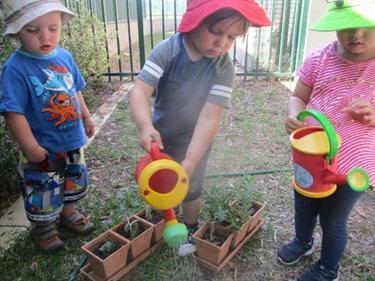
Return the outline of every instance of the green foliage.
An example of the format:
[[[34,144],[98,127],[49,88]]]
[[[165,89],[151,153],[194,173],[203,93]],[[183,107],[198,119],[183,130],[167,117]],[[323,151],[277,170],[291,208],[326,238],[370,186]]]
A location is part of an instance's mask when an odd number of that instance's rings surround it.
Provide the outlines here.
[[[2,35],[5,31],[5,26],[6,26],[5,22],[1,17],[0,20],[0,69],[2,66],[12,53],[14,50],[12,43],[14,40],[13,38],[7,37],[2,36]]]
[[[16,143],[12,137],[9,131],[5,127],[5,122],[4,118],[0,116],[0,179],[1,177],[0,186],[0,204],[1,208],[7,207],[11,202],[10,198],[20,193],[19,185],[17,178],[17,148]],[[1,36],[5,31],[5,27],[6,25],[4,20],[0,17],[0,69],[1,69],[6,60],[7,60],[14,50],[12,43],[14,42],[14,39],[12,38]],[[1,90],[0,93],[1,96]]]
[[[1,206],[6,207],[9,201],[9,195],[15,195],[20,192],[17,177],[17,147],[15,142],[9,131],[5,127],[4,117],[0,117],[0,179],[1,177],[0,186],[0,192]]]
[[[213,224],[218,223],[222,224],[234,231],[238,231],[249,218],[253,212],[254,178],[245,175],[233,184],[228,184],[227,182],[223,182],[218,186],[210,186],[205,188],[203,197],[204,201],[202,208],[202,212],[206,219],[210,220]]]
[[[114,252],[115,246],[116,246],[114,242],[110,241],[106,241],[98,250],[99,254],[100,252],[101,257],[107,257],[112,253]]]
[[[109,62],[107,59],[106,44],[107,36],[105,31],[103,22],[100,22],[98,18],[94,15],[91,15],[90,11],[83,7],[81,1],[75,1],[74,6],[70,8],[77,16],[66,25],[63,28],[60,40],[61,46],[69,51],[73,56],[82,74],[86,81],[90,80],[90,77],[99,78],[105,68],[109,66]]]
[[[226,182],[217,182],[217,185],[213,185],[207,186],[203,189],[203,193],[202,197],[203,201],[202,208],[202,216],[205,220],[209,220],[214,223],[221,223],[226,220],[228,212],[229,203],[231,202],[231,187],[226,184]]]
[[[232,201],[228,210],[227,220],[229,224],[233,230],[239,230],[242,226],[250,217],[254,210],[253,205],[253,177],[245,176],[240,179],[240,181],[236,182],[234,188],[233,192],[238,197]]]
[[[139,219],[138,221],[137,219],[130,221],[130,220],[128,217],[127,222],[124,226],[124,231],[129,234],[129,239],[132,240],[139,235],[140,231]]]

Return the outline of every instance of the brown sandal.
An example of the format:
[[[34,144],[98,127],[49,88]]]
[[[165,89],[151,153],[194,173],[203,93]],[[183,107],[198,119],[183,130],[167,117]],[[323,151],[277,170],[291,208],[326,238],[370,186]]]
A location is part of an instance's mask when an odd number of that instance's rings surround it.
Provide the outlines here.
[[[59,239],[57,229],[56,231],[54,222],[51,222],[51,223],[44,225],[39,224],[35,224],[30,232],[31,236],[41,250],[46,253],[50,253],[55,252],[63,248],[64,247],[64,243]]]
[[[92,232],[95,228],[94,224],[81,214],[77,212],[73,212],[70,216],[66,217],[61,216],[60,219],[60,226],[73,232],[81,235],[86,235]]]

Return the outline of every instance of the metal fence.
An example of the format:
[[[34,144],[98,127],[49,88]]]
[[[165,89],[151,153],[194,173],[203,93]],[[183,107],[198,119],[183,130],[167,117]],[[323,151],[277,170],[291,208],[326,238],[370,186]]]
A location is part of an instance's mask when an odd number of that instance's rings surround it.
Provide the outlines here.
[[[104,76],[136,76],[139,72],[153,47],[162,40],[176,33],[179,23],[186,8],[186,0],[82,0],[84,6],[102,21],[106,32],[110,36],[106,47],[111,64]],[[245,78],[249,76],[284,77],[293,77],[302,60],[306,37],[306,30],[309,8],[309,0],[258,0],[259,4],[263,7],[273,23],[273,27],[250,28],[245,40],[238,40],[229,52],[235,64],[237,75]],[[67,6],[73,5],[75,0],[65,0]]]

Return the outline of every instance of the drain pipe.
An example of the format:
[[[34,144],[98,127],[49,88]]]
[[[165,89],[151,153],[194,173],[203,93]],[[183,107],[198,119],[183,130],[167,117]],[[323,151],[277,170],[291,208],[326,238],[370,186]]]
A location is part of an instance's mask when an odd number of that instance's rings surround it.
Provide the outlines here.
[[[234,172],[226,173],[210,174],[206,175],[206,178],[210,178],[229,177],[236,177],[248,175],[256,175],[269,174],[283,172],[291,172],[294,170],[290,168],[285,168],[283,169],[278,169],[262,170],[258,170],[246,172]]]

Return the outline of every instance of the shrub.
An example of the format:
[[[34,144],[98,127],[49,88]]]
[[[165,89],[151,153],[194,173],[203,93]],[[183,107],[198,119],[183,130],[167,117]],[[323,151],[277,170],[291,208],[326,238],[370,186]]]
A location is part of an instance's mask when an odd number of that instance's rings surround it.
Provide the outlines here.
[[[5,22],[0,16],[0,68],[9,57],[12,53],[14,50],[12,43],[14,40],[14,39],[7,37],[2,36],[5,30]]]
[[[83,7],[80,1],[74,1],[73,7],[69,7],[76,15],[76,17],[63,27],[60,41],[60,45],[69,51],[73,56],[85,80],[89,82],[92,78],[99,79],[104,69],[109,66],[109,62],[107,58],[106,46],[107,36],[104,27],[104,23],[99,20],[96,15],[91,15],[90,11]]]
[[[16,143],[10,133],[5,127],[4,117],[0,117],[0,180],[0,196],[1,208],[7,207],[10,202],[11,197],[20,193],[20,190],[17,178],[17,147]]]
[[[255,184],[253,176],[243,175],[240,179],[232,183],[224,181],[213,185],[206,185],[203,191],[202,198],[203,202],[202,209],[202,218],[208,220],[214,224],[218,223],[224,225],[233,232],[239,230],[249,218],[254,210],[253,209],[253,201],[258,199],[259,197],[254,188]]]
[[[10,202],[10,198],[20,193],[17,177],[17,146],[9,131],[5,127],[5,122],[4,118],[0,116],[0,187],[0,196],[1,208],[7,207]],[[6,60],[7,60],[14,50],[12,43],[14,39],[7,37],[2,36],[5,30],[5,21],[0,17],[0,69]]]

